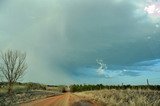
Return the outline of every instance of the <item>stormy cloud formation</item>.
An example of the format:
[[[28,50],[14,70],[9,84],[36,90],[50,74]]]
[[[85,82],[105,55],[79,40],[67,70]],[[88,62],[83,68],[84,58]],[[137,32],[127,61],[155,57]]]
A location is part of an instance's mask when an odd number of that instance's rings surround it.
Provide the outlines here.
[[[0,50],[15,49],[27,52],[27,60],[29,68],[23,80],[24,81],[31,81],[52,84],[61,84],[84,83],[100,83],[119,84],[123,82],[129,84],[146,84],[145,80],[148,78],[153,79],[159,77],[160,73],[159,68],[160,61],[156,61],[160,59],[160,26],[159,28],[160,17],[156,16],[151,16],[144,11],[147,4],[146,0],[13,0],[15,1],[7,0],[0,0]],[[111,78],[105,78],[98,76],[96,71],[99,67],[96,61],[97,58],[102,60],[107,66],[106,74],[113,77]],[[152,80],[153,84],[157,84],[160,79],[156,80]]]

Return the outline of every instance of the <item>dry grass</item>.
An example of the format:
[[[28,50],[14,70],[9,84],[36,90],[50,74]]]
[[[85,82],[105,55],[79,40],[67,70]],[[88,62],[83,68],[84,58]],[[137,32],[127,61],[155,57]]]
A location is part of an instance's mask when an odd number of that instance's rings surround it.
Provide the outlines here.
[[[105,89],[107,90],[101,90],[89,91],[78,93],[75,94],[82,96],[89,98],[88,97],[95,101],[100,102],[102,102],[104,106],[160,106],[160,91],[143,90],[129,90],[131,89],[123,90],[109,90]]]
[[[0,94],[0,106],[17,106],[19,104],[32,101],[35,100],[36,100],[49,97],[58,95],[61,93],[57,92],[48,91],[38,90],[34,90],[32,91],[24,92],[20,93],[16,94],[18,93],[13,93],[12,95],[2,94]]]

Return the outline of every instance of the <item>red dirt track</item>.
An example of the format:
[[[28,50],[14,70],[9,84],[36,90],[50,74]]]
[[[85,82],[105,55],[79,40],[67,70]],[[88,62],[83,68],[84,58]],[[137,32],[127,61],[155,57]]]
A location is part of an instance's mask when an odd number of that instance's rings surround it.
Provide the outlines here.
[[[29,103],[22,104],[19,106],[99,106],[95,103],[90,101],[87,102],[89,103],[80,103],[83,102],[85,99],[85,101],[87,100],[82,97],[80,97],[74,94],[70,93],[65,93],[65,94],[57,96],[47,98],[34,101],[33,101]]]

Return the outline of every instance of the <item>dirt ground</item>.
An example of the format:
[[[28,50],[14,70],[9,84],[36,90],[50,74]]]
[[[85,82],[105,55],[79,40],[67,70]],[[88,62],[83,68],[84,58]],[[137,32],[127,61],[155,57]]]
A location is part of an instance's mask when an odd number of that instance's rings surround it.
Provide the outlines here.
[[[57,96],[51,97],[44,99],[42,99],[30,102],[31,103],[26,103],[19,105],[22,106],[100,106],[96,104],[96,103],[86,99],[86,98],[81,97],[71,93],[65,93],[65,94]]]

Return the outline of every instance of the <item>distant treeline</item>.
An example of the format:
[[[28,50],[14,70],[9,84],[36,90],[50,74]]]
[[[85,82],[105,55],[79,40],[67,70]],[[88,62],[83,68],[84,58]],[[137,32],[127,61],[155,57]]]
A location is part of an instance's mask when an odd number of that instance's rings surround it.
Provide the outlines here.
[[[101,84],[93,85],[89,85],[83,84],[85,85],[79,84],[81,85],[76,84],[78,85],[72,85],[71,87],[71,91],[74,92],[78,92],[85,91],[94,90],[109,89],[117,89],[118,90],[123,89],[121,90],[130,89],[137,89],[135,90],[141,89],[145,89],[143,90],[147,89],[156,90],[160,90],[160,85],[105,85]]]
[[[87,91],[94,90],[109,89],[115,89],[119,90],[121,89],[123,90],[128,89],[132,89],[139,90],[137,89],[142,89],[146,90],[144,89],[156,90],[160,90],[160,85],[107,85],[99,84],[95,85],[85,84],[75,84],[68,87],[70,88],[69,90],[67,86],[63,85],[47,85],[36,83],[31,82],[27,83],[24,83],[16,82],[15,85],[25,86],[25,88],[27,91],[30,90],[45,90],[56,87],[57,88],[58,88],[63,92],[69,92],[67,91],[76,92]],[[0,88],[7,86],[8,83],[6,82],[0,82]]]
[[[47,85],[36,83],[31,82],[25,83],[16,82],[14,85],[14,86],[18,86],[16,85],[21,86],[25,86],[25,87],[27,91],[30,90],[46,90],[46,87]],[[6,82],[0,82],[0,88],[8,86],[8,83]]]

